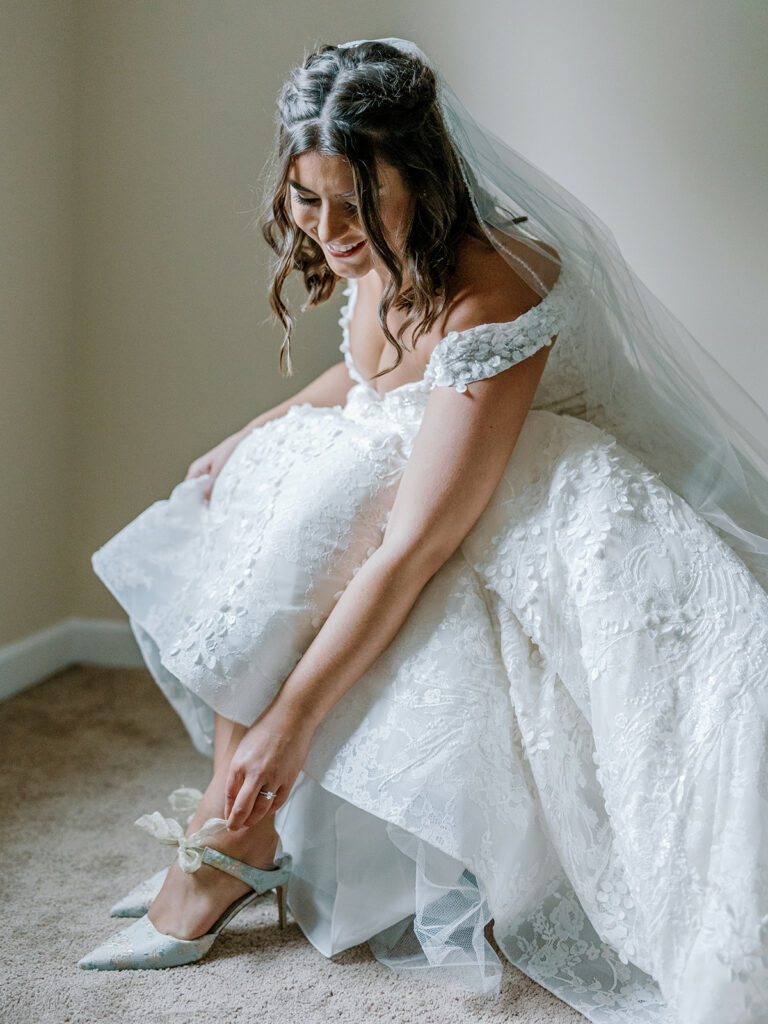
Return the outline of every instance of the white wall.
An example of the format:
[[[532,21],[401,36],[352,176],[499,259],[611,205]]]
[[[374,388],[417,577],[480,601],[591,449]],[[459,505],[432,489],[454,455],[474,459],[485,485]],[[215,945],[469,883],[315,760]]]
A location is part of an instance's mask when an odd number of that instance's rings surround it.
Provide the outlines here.
[[[72,575],[68,554],[75,466],[71,445],[71,410],[76,382],[70,349],[75,285],[72,271],[73,159],[75,36],[72,3],[19,2],[0,4],[0,645],[44,627],[68,615],[72,600]]]

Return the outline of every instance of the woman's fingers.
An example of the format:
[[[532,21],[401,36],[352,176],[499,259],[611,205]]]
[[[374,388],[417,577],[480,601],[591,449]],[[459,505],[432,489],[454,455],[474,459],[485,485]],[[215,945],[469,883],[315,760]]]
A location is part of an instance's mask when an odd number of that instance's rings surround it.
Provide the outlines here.
[[[264,817],[275,810],[284,802],[276,795],[272,797],[266,796],[266,792],[271,792],[277,794],[279,787],[277,785],[269,786],[265,784],[261,784],[257,797],[254,803],[253,809],[245,822],[245,827],[249,827],[255,824]]]
[[[236,830],[242,828],[245,821],[250,814],[254,803],[254,789],[252,781],[247,777],[240,787],[238,794],[234,801],[230,812],[227,816],[227,822],[230,830]]]
[[[268,814],[273,813],[280,809],[289,797],[292,785],[280,784],[268,785],[262,782],[251,812],[245,821],[243,827],[251,827]],[[276,795],[272,798],[266,797],[265,792],[271,792]]]
[[[221,470],[222,466],[211,466],[208,471],[209,480],[204,490],[204,499],[209,502],[215,482]]]
[[[260,790],[267,790],[268,786],[256,776],[246,775],[233,802],[230,813],[227,817],[229,828],[233,830],[240,829],[256,822],[269,811],[271,802],[263,794]]]
[[[228,821],[228,826],[232,831],[252,826],[273,810],[277,801],[277,797],[267,797],[265,793],[270,792],[276,793],[280,787],[277,783],[269,784],[256,777],[246,776],[232,805],[231,811],[225,815]]]
[[[185,480],[192,479],[204,475],[210,471],[211,466],[209,462],[202,463],[196,460],[188,468]]]
[[[305,760],[310,738],[307,732],[272,707],[266,710],[241,738],[230,763],[225,804],[225,814],[229,828],[234,830],[253,825],[285,802],[296,780],[301,766]]]
[[[283,785],[277,793],[276,797],[270,802],[270,810],[277,811],[286,801],[290,793],[290,787],[284,786]]]
[[[231,766],[228,776],[225,788],[225,799],[224,818],[229,819],[234,805],[245,779],[245,772]]]

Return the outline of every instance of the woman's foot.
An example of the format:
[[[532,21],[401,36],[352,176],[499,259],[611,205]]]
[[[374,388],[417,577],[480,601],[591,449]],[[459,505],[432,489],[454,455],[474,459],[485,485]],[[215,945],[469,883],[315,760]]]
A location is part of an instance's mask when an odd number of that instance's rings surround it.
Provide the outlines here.
[[[148,911],[149,919],[159,932],[182,939],[192,939],[207,933],[222,912],[241,896],[251,889],[247,884],[204,863],[193,874],[186,874],[174,860],[163,885]],[[273,815],[268,815],[251,828],[235,832],[223,831],[206,840],[205,844],[249,865],[266,871],[273,867],[278,838],[274,825]],[[221,775],[217,774],[213,779],[187,829],[187,836],[200,828],[208,818],[223,816],[224,799]]]

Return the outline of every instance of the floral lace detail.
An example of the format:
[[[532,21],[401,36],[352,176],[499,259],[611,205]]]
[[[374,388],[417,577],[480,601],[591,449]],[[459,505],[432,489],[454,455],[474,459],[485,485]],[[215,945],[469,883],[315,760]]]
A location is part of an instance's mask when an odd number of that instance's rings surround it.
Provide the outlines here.
[[[573,322],[580,297],[578,286],[567,268],[563,267],[556,283],[543,299],[514,321],[480,325],[461,332],[451,331],[434,347],[425,374],[425,380],[432,386],[454,386],[458,392],[466,391],[468,383],[495,375],[528,357],[542,347],[552,344],[554,336],[558,335],[569,322]]]

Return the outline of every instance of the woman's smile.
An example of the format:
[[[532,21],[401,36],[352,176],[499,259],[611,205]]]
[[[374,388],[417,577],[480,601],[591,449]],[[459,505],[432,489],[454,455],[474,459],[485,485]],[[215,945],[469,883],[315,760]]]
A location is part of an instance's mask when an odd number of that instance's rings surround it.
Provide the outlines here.
[[[356,254],[361,251],[366,244],[366,240],[364,239],[359,242],[350,244],[345,246],[328,244],[326,246],[327,251],[333,256],[339,258],[347,258]]]

